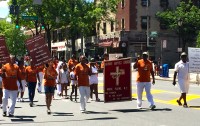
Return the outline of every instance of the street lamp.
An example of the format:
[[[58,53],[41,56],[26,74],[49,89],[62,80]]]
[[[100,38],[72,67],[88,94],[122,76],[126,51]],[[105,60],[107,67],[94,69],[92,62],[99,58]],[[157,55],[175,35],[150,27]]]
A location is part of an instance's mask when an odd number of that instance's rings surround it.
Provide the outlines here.
[[[181,27],[183,22],[181,18],[179,18],[178,21],[179,34],[179,39],[178,48],[179,56],[181,51],[182,53],[182,48],[180,48],[180,40],[181,42],[180,38],[181,40],[180,36],[181,38],[180,31]]]

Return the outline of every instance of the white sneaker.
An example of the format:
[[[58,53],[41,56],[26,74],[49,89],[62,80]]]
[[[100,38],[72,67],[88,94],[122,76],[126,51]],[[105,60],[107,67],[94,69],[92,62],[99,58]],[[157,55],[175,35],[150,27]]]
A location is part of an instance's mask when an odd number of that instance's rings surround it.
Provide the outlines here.
[[[137,106],[137,109],[142,109],[142,107],[141,106]]]
[[[23,98],[20,98],[20,102],[24,102]]]
[[[15,101],[20,102],[20,98],[16,98],[18,99]]]

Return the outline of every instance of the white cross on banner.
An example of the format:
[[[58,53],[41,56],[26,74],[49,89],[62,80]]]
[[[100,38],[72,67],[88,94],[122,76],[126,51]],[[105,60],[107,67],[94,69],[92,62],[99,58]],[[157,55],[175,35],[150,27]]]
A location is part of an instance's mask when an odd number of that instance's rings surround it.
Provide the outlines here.
[[[128,58],[124,59],[114,60],[105,61],[104,74],[104,102],[111,102],[132,100],[132,96],[131,81],[131,68],[130,70],[131,64],[131,60]]]

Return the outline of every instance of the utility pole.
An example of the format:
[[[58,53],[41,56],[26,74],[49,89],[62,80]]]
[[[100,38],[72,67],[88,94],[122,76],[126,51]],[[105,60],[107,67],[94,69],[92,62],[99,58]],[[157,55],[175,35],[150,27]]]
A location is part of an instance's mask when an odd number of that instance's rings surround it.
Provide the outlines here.
[[[146,49],[148,52],[149,42],[149,0],[147,0],[147,9],[146,7],[147,15],[147,30],[146,35],[147,33],[146,37],[147,35],[147,49]]]

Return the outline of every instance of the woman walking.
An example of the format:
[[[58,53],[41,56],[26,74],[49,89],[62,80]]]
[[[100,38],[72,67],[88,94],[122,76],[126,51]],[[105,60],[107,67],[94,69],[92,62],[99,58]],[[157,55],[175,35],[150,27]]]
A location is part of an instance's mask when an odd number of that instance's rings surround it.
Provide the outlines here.
[[[55,84],[56,80],[56,79],[58,75],[56,70],[54,69],[53,64],[54,64],[53,61],[51,61],[48,63],[48,67],[44,70],[44,86],[46,101],[47,110],[47,114],[51,114],[51,110],[50,107],[52,100],[52,98],[53,96],[56,83]]]
[[[72,96],[75,91],[75,102],[77,102],[77,83],[78,85],[77,79],[74,72],[75,68],[76,67],[72,67],[72,71],[70,73],[70,77],[71,81],[72,91],[70,96],[70,100],[73,101],[73,100]]]
[[[26,78],[28,89],[28,91],[30,103],[30,105],[29,103],[30,107],[33,107],[33,102],[35,94],[36,85],[37,81],[37,77],[40,82],[42,80],[39,80],[39,77],[38,72],[35,66],[31,63],[31,66],[26,67],[26,72],[25,70],[26,74]]]
[[[62,65],[60,70],[59,73],[59,81],[61,84],[61,97],[63,98],[68,98],[67,95],[67,86],[69,86],[70,81],[69,76],[69,72],[67,68],[67,64],[66,63],[62,63],[64,64]],[[63,95],[63,91],[65,91],[65,97]]]

